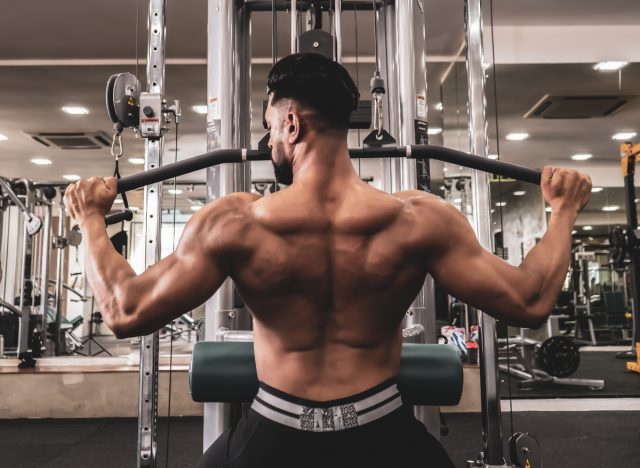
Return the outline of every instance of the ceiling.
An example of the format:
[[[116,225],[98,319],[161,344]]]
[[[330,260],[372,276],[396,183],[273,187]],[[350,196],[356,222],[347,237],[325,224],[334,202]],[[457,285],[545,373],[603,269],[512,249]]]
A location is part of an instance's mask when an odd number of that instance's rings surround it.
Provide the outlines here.
[[[621,130],[640,130],[640,99],[635,99],[613,116],[597,119],[556,121],[524,119],[524,115],[544,94],[640,94],[640,51],[635,40],[620,38],[619,28],[640,26],[640,3],[636,0],[535,0],[495,0],[484,3],[488,14],[493,5],[493,25],[487,14],[485,28],[487,57],[495,47],[496,67],[488,69],[488,107],[492,153],[500,146],[501,159],[534,168],[547,164],[575,167],[587,171],[600,186],[621,187],[616,146],[610,135]],[[104,89],[108,77],[114,73],[136,71],[136,36],[138,57],[146,55],[146,0],[58,0],[54,2],[0,1],[6,4],[0,17],[0,130],[9,139],[0,142],[0,175],[7,177],[27,177],[37,181],[62,181],[62,174],[77,174],[83,177],[111,175],[114,165],[108,150],[64,150],[47,148],[26,137],[25,131],[112,131],[104,107]],[[167,43],[166,96],[182,101],[183,121],[180,126],[177,158],[182,159],[205,151],[205,116],[194,113],[191,106],[206,102],[206,0],[167,0]],[[467,143],[464,63],[458,63],[452,70],[459,75],[455,84],[450,73],[441,91],[441,80],[463,43],[463,0],[424,0],[427,41],[427,58],[430,126],[443,126],[445,131],[431,141],[464,148]],[[343,25],[343,55],[352,76],[358,75],[360,88],[365,96],[372,71],[373,35],[371,12],[344,12]],[[271,54],[271,13],[255,13],[252,18],[253,141],[262,135],[260,112]],[[622,70],[622,88],[618,90],[618,73],[598,73],[591,68],[600,53],[587,40],[610,46],[611,55],[602,58],[630,57],[632,63]],[[122,172],[125,176],[142,169],[128,162],[126,158],[143,156],[143,143],[127,134]],[[289,36],[288,14],[278,14],[278,50],[280,56],[288,52]],[[90,109],[88,116],[71,116],[61,112],[62,105],[78,104]],[[506,142],[504,135],[516,130],[530,132],[530,138],[523,142]],[[575,152],[590,152],[594,157],[586,163],[576,164],[568,158]],[[54,162],[49,166],[36,166],[29,162],[33,157],[46,157]],[[269,165],[262,165],[255,169],[258,177],[269,176]],[[165,148],[175,148],[175,131],[167,136]],[[184,181],[203,181],[202,173],[180,178]],[[434,178],[443,177],[441,165],[434,164]],[[177,157],[175,151],[165,151],[165,163]],[[497,129],[495,123],[494,86],[497,93]],[[187,207],[187,191],[176,198]],[[378,167],[368,162],[365,170],[374,174]],[[436,110],[437,102],[446,104],[442,113]],[[550,47],[543,42],[551,37],[556,42]],[[549,58],[539,56],[542,45]],[[357,69],[353,61],[357,54],[360,63]],[[144,77],[144,62],[138,72]]]

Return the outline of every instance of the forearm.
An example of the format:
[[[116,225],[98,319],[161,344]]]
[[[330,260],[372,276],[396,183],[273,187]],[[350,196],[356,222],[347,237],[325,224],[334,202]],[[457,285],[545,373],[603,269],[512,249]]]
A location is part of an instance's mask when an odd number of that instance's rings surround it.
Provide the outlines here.
[[[575,215],[565,212],[553,212],[549,220],[548,228],[542,239],[527,255],[520,266],[529,282],[529,286],[526,290],[528,295],[525,299],[529,313],[542,323],[551,312],[564,282],[570,263],[572,239],[571,234],[575,220]]]
[[[126,322],[127,316],[127,293],[129,281],[136,276],[134,271],[124,257],[115,250],[107,233],[103,217],[92,217],[81,224],[85,254],[85,271],[99,309],[107,326],[118,335],[122,324]]]

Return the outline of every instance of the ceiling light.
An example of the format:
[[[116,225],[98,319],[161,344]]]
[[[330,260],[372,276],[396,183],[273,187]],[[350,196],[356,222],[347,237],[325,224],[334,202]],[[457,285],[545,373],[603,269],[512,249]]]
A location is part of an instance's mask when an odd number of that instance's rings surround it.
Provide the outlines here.
[[[592,187],[591,192],[593,193],[597,193],[602,191],[605,189],[602,187]]]
[[[193,211],[197,211],[203,208],[203,205],[193,205],[189,208]]]
[[[432,127],[428,129],[428,135],[437,135],[442,133],[442,128],[438,127]]]
[[[514,191],[513,194],[515,196],[522,196],[526,194],[526,191],[521,190],[519,191]]]
[[[587,226],[583,226],[582,229],[585,231],[589,231],[593,230],[593,227],[589,225],[585,225]]]
[[[594,69],[600,71],[616,71],[622,68],[629,63],[625,61],[602,61],[593,66]]]
[[[119,198],[118,198],[116,199],[115,199],[113,203],[116,204],[123,204],[123,200]]]
[[[447,172],[448,170],[448,168],[447,167],[443,167],[443,172]]]
[[[461,203],[462,199],[461,201],[461,198],[456,198],[452,200],[454,204],[455,203]]]
[[[52,163],[52,161],[48,159],[44,158],[33,158],[32,160],[31,158],[31,162],[37,165],[51,165]]]
[[[512,141],[521,141],[527,139],[529,136],[529,134],[524,132],[513,132],[515,133],[511,133],[506,136],[506,139]]]
[[[578,231],[576,230],[572,230],[571,234],[574,235],[578,233]]]
[[[68,114],[73,115],[85,115],[89,114],[89,110],[87,108],[80,106],[64,106],[63,108],[62,106],[62,111]]]
[[[636,203],[638,203],[640,200],[640,199],[637,199],[637,198],[633,201]]]
[[[196,105],[192,106],[193,111],[199,114],[207,114],[208,108],[207,110],[207,105]]]
[[[79,175],[71,174],[65,174],[67,175],[62,175],[63,179],[70,181],[75,181],[80,180],[81,177]]]
[[[0,134],[0,141],[4,141],[8,140],[8,137],[5,135],[4,134]]]
[[[180,189],[169,189],[168,192],[169,194],[176,195],[182,194],[184,192]]]
[[[487,156],[489,157],[487,158],[494,160],[498,159],[498,155],[496,154],[491,154]]]
[[[552,208],[548,206],[545,209],[545,210],[547,213],[551,213],[552,212]]]
[[[128,158],[128,162],[135,165],[141,165],[145,163],[145,159],[143,158],[137,158],[133,157],[135,158]]]
[[[441,111],[443,110],[443,104],[444,103],[440,102],[436,104],[435,107],[436,110]]]
[[[612,211],[616,211],[620,209],[620,206],[616,205],[608,205],[602,207],[602,211],[608,211],[608,212]]]
[[[491,214],[495,213],[495,209],[492,209],[490,210]]]
[[[497,202],[496,201],[495,206],[499,207],[503,207],[507,205],[507,202],[503,201],[501,202]]]
[[[611,139],[618,140],[629,140],[635,137],[638,134],[635,132],[621,132],[614,134]]]
[[[132,212],[136,212],[140,211],[140,208],[135,206],[130,206],[129,208]]]
[[[575,154],[571,156],[571,158],[572,160],[581,161],[587,160],[592,158],[592,154],[586,153],[578,153],[580,154]]]
[[[441,190],[445,190],[445,186],[443,185],[442,185],[438,188]]]

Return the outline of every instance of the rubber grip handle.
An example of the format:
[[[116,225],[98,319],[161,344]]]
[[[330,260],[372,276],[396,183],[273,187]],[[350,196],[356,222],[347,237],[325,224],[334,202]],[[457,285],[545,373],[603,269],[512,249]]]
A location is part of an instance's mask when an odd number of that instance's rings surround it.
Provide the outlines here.
[[[130,209],[126,209],[122,211],[117,213],[107,215],[105,218],[105,223],[107,226],[119,223],[125,221],[131,221],[133,218],[133,213]]]

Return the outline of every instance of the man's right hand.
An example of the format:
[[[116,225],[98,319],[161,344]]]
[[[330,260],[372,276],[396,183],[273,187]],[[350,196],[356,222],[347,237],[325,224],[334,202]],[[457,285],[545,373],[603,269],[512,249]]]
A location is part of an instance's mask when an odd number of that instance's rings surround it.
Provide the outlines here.
[[[591,180],[589,176],[570,169],[554,168],[546,165],[543,169],[541,179],[541,187],[544,199],[551,208],[552,212],[560,213],[564,212],[571,215],[574,219],[589,201],[592,185]]]

